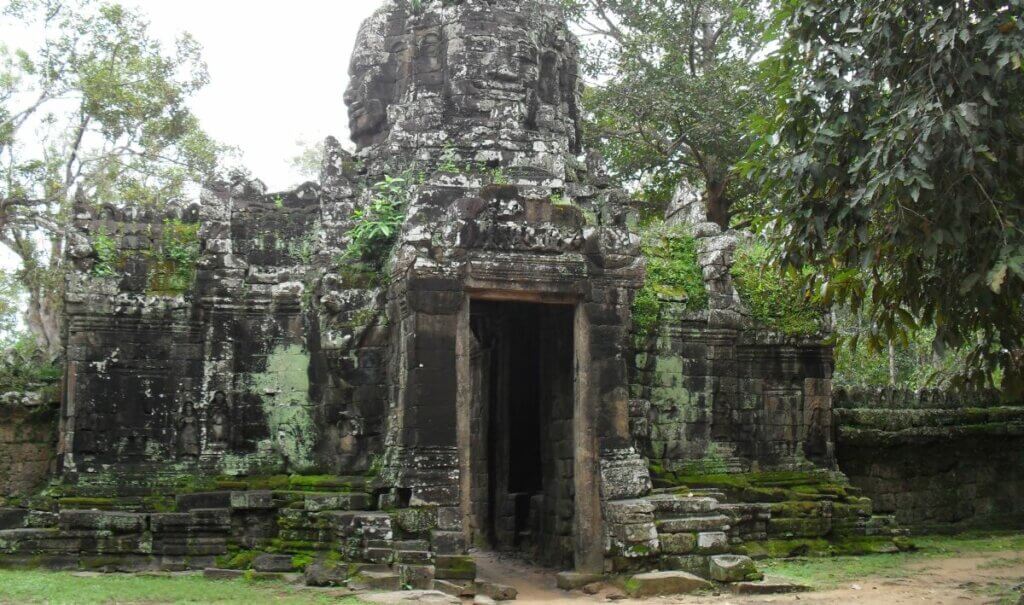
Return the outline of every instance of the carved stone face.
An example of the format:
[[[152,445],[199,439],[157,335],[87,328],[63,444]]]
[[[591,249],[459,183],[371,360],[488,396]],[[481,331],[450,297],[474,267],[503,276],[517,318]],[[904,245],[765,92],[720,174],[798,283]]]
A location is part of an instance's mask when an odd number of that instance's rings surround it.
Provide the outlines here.
[[[352,140],[361,147],[376,143],[386,137],[388,126],[388,108],[398,101],[404,68],[408,63],[408,38],[404,31],[404,19],[401,11],[377,14],[364,24],[359,33],[349,69],[350,83],[343,97],[349,112],[349,126]]]
[[[567,138],[567,152],[577,148],[578,111],[575,107],[576,57],[570,33],[555,20],[549,3],[535,1],[531,10],[523,10],[519,0],[496,0],[488,3],[456,4],[412,15],[393,2],[363,24],[350,67],[351,82],[344,99],[349,108],[351,137],[360,149],[390,143],[383,157],[424,157],[423,148],[433,149],[439,139],[454,147],[503,153],[506,161],[513,161],[510,154],[530,148],[522,143],[532,137]],[[547,168],[551,161],[533,158],[516,159],[516,164]],[[557,144],[538,154],[557,154]]]

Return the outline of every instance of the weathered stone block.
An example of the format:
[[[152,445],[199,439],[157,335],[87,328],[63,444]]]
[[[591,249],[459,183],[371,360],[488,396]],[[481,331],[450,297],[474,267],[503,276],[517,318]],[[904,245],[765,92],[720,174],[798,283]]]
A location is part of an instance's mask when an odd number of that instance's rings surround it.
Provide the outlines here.
[[[694,551],[698,542],[698,538],[696,534],[689,533],[671,534],[662,533],[658,535],[661,546],[662,553],[670,555],[683,555],[688,554]]]
[[[721,582],[736,582],[748,580],[756,580],[762,577],[757,571],[756,566],[750,557],[739,555],[717,555],[709,558],[709,575],[711,579]]]
[[[605,517],[608,522],[619,524],[632,524],[649,523],[653,521],[653,513],[655,509],[651,502],[645,499],[611,501],[605,503]]]
[[[710,582],[692,574],[680,571],[667,571],[663,572],[654,572],[635,575],[626,581],[625,588],[628,595],[633,598],[641,598],[693,593],[699,590],[711,588]]]
[[[697,535],[697,552],[704,555],[719,554],[726,553],[729,548],[729,539],[727,534],[723,532],[703,532]]]
[[[61,512],[59,518],[60,527],[65,530],[106,530],[116,533],[140,533],[146,530],[148,525],[148,516],[143,514],[84,510],[67,510]]]

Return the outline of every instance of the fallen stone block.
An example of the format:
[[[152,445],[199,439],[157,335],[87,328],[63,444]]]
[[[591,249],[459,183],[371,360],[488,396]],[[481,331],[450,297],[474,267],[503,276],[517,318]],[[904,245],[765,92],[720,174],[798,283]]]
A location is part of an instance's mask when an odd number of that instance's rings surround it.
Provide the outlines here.
[[[270,554],[263,554],[254,558],[252,566],[256,571],[265,572],[290,572],[294,570],[293,560],[291,555]]]
[[[758,581],[746,581],[729,584],[729,588],[734,594],[741,595],[761,595],[784,594],[806,592],[812,589],[808,586],[802,585],[775,578],[765,578],[764,580]]]
[[[475,583],[476,593],[479,595],[484,595],[496,601],[506,601],[515,600],[518,595],[518,591],[513,587],[478,579]]]
[[[687,594],[713,587],[710,582],[690,573],[679,571],[666,571],[662,572],[653,572],[635,575],[625,582],[626,593],[633,598],[637,598],[674,595],[679,594]]]
[[[762,576],[758,573],[754,562],[750,557],[741,555],[717,555],[709,558],[709,579],[727,583],[744,581],[759,580]]]
[[[408,604],[431,605],[461,605],[461,600],[456,597],[434,590],[384,592],[372,594],[360,595],[360,600],[381,605],[397,605]]]
[[[470,598],[475,596],[475,592],[472,588],[471,582],[461,584],[457,582],[453,581],[435,578],[433,585],[433,590],[437,590],[458,598]]]
[[[556,584],[559,589],[570,591],[580,589],[589,584],[600,581],[604,579],[601,574],[593,574],[573,572],[561,572],[556,575]]]
[[[348,578],[348,565],[342,565],[337,563],[325,561],[317,561],[308,565],[304,571],[304,581],[307,586],[318,587],[343,586]]]

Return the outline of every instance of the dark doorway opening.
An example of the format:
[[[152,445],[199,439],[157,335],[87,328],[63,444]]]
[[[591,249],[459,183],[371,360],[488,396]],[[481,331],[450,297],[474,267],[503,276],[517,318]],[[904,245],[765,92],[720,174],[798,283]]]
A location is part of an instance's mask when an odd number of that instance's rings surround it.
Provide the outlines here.
[[[503,551],[517,551],[546,566],[573,569],[574,536],[574,449],[573,414],[575,393],[574,350],[574,307],[510,302],[472,301],[470,322],[473,338],[471,357],[473,395],[470,413],[471,530],[478,545]]]

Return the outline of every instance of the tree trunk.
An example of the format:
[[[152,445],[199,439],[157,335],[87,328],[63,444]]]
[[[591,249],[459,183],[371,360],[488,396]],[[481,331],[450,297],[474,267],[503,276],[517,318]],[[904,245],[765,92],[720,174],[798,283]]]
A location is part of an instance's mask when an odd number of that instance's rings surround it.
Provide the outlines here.
[[[896,360],[895,347],[894,343],[890,339],[888,347],[889,379],[890,386],[894,387],[897,386],[897,373]]]
[[[48,290],[44,288],[32,287],[29,291],[28,307],[26,311],[26,322],[28,327],[40,346],[47,354],[48,358],[55,359],[62,356],[62,323],[60,293],[59,289]]]
[[[731,210],[732,201],[725,196],[725,191],[727,182],[723,179],[721,182],[715,181],[708,181],[708,186],[706,194],[706,200],[707,216],[708,220],[717,224],[724,229],[728,229],[731,221]]]
[[[1009,403],[1019,403],[1024,402],[1024,348],[1009,348],[1008,361],[1004,370],[1001,388],[1004,400]]]

